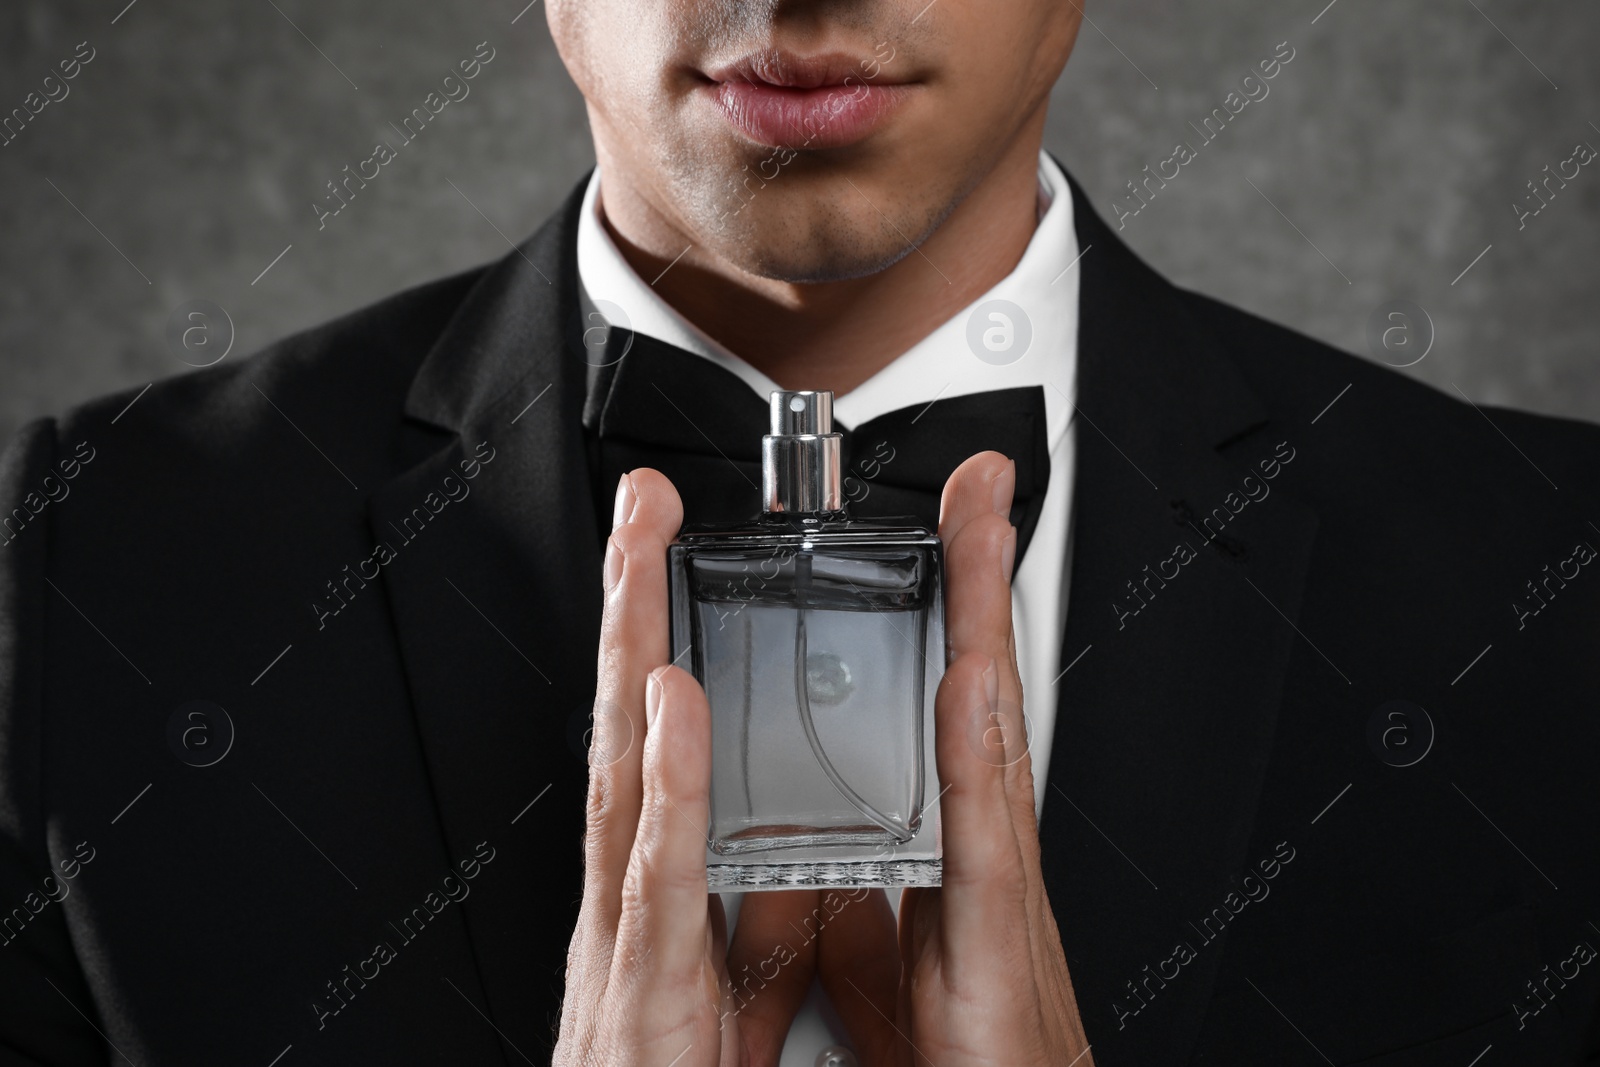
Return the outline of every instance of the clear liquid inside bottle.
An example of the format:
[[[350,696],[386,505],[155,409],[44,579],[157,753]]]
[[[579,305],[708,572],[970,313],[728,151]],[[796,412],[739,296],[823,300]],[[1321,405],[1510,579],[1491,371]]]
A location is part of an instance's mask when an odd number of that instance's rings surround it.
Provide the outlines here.
[[[713,767],[707,869],[713,886],[858,885],[938,884],[937,827],[926,818],[933,773],[931,697],[944,668],[939,542],[924,530],[837,521],[803,535],[758,527],[690,533],[673,546],[674,653],[691,648],[691,669],[704,685],[712,711]]]

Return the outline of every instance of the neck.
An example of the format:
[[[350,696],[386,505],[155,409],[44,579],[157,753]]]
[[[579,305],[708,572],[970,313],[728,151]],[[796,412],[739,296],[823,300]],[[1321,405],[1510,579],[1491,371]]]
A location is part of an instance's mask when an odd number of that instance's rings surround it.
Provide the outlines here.
[[[752,275],[712,255],[687,255],[675,264],[667,249],[681,249],[692,240],[652,212],[624,184],[613,192],[610,170],[604,190],[606,228],[624,257],[642,278],[658,278],[653,289],[689,321],[786,390],[827,390],[841,396],[855,389],[1013,271],[1024,253],[1037,224],[1037,163],[1041,130],[1019,142],[958,205],[932,235],[889,268],[864,277],[835,282],[790,283]]]

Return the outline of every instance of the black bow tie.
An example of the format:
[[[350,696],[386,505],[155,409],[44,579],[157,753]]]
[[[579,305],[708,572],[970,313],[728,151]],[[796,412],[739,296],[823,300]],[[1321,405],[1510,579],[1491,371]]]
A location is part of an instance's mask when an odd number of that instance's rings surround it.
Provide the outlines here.
[[[613,363],[592,368],[583,422],[590,435],[600,530],[609,532],[612,491],[623,472],[648,465],[666,474],[683,497],[685,522],[739,521],[754,517],[761,509],[761,439],[769,430],[769,403],[737,376],[706,359],[647,336],[612,329],[606,349],[627,353]],[[930,529],[936,528],[942,489],[951,471],[974,453],[993,449],[1016,461],[1016,491],[1010,520],[1018,529],[1018,564],[1036,525],[1050,474],[1043,387],[1031,386],[970,394],[894,410],[852,429],[841,426],[845,504],[854,517],[915,516]]]

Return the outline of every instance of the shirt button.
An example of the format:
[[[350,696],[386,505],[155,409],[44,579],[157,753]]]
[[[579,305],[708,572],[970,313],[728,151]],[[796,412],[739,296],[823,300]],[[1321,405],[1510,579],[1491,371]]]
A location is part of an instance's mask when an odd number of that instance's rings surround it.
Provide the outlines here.
[[[850,1049],[840,1046],[834,1046],[822,1050],[818,1055],[815,1061],[815,1067],[858,1067],[858,1061]]]

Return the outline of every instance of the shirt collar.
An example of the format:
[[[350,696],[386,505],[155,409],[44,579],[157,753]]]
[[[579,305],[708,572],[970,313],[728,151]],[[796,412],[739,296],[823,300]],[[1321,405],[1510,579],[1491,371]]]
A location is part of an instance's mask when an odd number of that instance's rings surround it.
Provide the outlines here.
[[[1076,266],[1080,256],[1074,221],[1072,196],[1064,173],[1048,154],[1041,152],[1038,171],[1041,211],[1038,225],[1020,261],[1010,274],[855,389],[834,399],[835,417],[846,426],[858,426],[891,410],[989,390],[1038,385],[1044,388],[1049,447],[1053,451],[1069,424],[1075,400],[1079,284]],[[586,323],[597,313],[610,325],[630,329],[711,360],[742,379],[763,399],[780,386],[706,334],[669,305],[628,265],[601,221],[599,168],[588,181],[578,223],[577,264]]]

